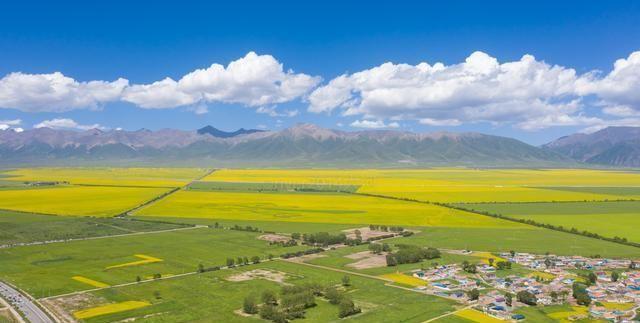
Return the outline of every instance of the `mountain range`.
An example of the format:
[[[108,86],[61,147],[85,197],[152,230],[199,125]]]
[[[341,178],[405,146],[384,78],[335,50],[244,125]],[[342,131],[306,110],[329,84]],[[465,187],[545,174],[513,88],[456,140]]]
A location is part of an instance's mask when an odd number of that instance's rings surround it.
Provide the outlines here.
[[[609,128],[590,135],[575,135],[562,138],[541,147],[536,147],[511,138],[475,133],[455,133],[447,132],[419,133],[385,130],[374,130],[349,132],[324,128],[311,124],[299,124],[279,131],[241,130],[233,132],[225,132],[209,126],[193,131],[166,129],[155,131],[144,129],[135,131],[115,130],[103,131],[96,129],[84,131],[60,130],[40,128],[18,132],[10,130],[0,131],[0,165],[6,167],[30,165],[153,165],[208,166],[227,167],[231,166],[280,167],[383,167],[450,166],[505,167],[530,166],[574,166],[579,163],[594,163],[618,166],[638,166],[638,128]],[[598,139],[596,147],[590,150],[589,141],[610,136],[620,140]],[[624,140],[631,137],[625,132],[634,133],[635,141]]]

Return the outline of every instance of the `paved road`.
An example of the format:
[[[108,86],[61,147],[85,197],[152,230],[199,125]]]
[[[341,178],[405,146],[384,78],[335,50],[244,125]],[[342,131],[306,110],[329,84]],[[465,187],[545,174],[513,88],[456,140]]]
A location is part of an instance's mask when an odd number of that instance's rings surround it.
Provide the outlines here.
[[[12,307],[24,315],[28,322],[35,323],[54,323],[54,321],[47,316],[42,309],[39,308],[33,301],[17,291],[12,287],[0,281],[0,295],[7,300]]]

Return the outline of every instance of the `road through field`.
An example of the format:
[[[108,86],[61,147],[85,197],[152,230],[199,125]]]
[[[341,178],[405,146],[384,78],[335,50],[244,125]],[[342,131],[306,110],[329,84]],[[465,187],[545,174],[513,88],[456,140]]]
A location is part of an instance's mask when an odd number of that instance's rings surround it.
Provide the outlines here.
[[[32,300],[19,292],[9,285],[3,282],[0,282],[0,294],[3,298],[7,299],[14,308],[25,316],[28,322],[35,323],[54,323],[54,321],[45,314],[43,310],[38,307]]]

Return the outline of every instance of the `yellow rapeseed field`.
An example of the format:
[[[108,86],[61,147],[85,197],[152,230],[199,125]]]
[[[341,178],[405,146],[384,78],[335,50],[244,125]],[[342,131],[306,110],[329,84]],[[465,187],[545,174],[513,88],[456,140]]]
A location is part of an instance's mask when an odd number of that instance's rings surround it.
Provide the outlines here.
[[[389,273],[391,274],[386,274],[379,276],[383,278],[389,279],[397,283],[414,287],[426,286],[428,283],[418,278],[400,273]]]
[[[505,228],[510,227],[529,228],[529,226],[429,204],[402,201],[390,199],[344,194],[264,193],[181,191],[138,211],[135,215],[244,220],[355,224],[368,224],[420,226]]]
[[[489,259],[492,258],[494,259],[494,267],[497,262],[501,261],[505,261],[507,260],[503,258],[495,255],[489,252],[482,252],[476,251],[474,252],[469,255],[476,257],[481,258],[481,261],[486,264],[489,264]]]
[[[587,307],[575,306],[571,306],[572,311],[556,312],[547,314],[551,319],[557,320],[561,322],[571,322],[573,321],[568,319],[573,316],[581,316],[588,315],[588,309]]]
[[[484,323],[504,323],[505,321],[495,318],[484,313],[470,308],[461,310],[455,313],[455,315],[473,322]]]
[[[116,313],[145,307],[151,305],[151,303],[144,301],[126,301],[124,302],[116,303],[104,305],[83,310],[77,311],[73,313],[74,317],[78,319],[86,319],[98,316]]]
[[[179,187],[205,174],[207,170],[198,168],[105,168],[34,168],[18,169],[2,173],[8,176],[7,180],[24,181],[56,181],[60,182],[64,181],[74,184],[101,185],[140,186],[167,187]]]
[[[164,260],[162,259],[142,254],[136,254],[133,256],[141,259],[143,259],[142,260],[119,264],[106,267],[105,269],[109,270],[110,269],[126,267],[143,265],[152,263],[161,262]]]
[[[574,169],[552,169],[546,170],[524,169],[505,170],[497,169],[485,170],[458,168],[437,168],[420,170],[382,170],[378,169],[352,170],[278,170],[270,169],[218,170],[203,180],[234,182],[262,182],[283,183],[360,185],[358,192],[444,203],[462,202],[565,201],[598,200],[633,197],[610,194],[544,189],[556,187],[627,187],[640,185],[640,173],[629,172]]]
[[[85,277],[81,276],[73,276],[72,279],[86,284],[90,285],[94,287],[101,288],[109,287],[110,285]]]
[[[143,203],[169,190],[165,188],[142,188],[120,187],[94,187],[72,186],[60,186],[62,187],[19,190],[0,190],[0,209],[6,209],[29,212],[61,215],[84,216],[113,216]]]

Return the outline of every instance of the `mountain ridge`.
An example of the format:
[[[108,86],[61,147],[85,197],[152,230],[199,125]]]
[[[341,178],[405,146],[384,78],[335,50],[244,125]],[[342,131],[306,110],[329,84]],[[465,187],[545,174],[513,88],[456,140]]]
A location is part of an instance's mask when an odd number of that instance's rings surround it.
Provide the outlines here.
[[[0,165],[7,166],[27,163],[39,165],[58,164],[66,165],[85,164],[147,164],[245,166],[365,167],[369,166],[392,167],[421,166],[461,166],[504,167],[533,165],[538,166],[559,166],[574,163],[571,159],[548,149],[535,147],[515,139],[472,132],[457,133],[449,132],[416,133],[405,131],[385,130],[346,131],[323,128],[316,125],[303,123],[278,131],[241,132],[235,135],[221,138],[208,133],[200,134],[196,131],[165,129],[154,131],[143,129],[136,131],[114,130],[105,131],[93,129],[86,131],[57,130],[46,128],[26,130],[20,133],[8,130],[0,132]]]
[[[550,150],[584,163],[615,166],[622,167],[640,167],[640,127],[609,127],[589,134],[579,133],[559,138],[547,144],[543,145],[543,149]]]

